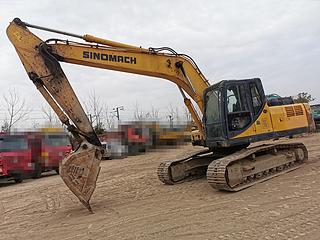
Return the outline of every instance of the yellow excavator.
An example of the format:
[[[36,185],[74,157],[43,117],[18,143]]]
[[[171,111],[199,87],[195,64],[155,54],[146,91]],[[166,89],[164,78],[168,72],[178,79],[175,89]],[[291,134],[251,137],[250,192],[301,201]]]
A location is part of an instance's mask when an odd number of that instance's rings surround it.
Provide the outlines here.
[[[31,80],[67,128],[81,143],[78,149],[60,164],[60,175],[69,188],[91,212],[89,201],[95,189],[100,169],[100,160],[104,150],[79,101],[63,71],[59,62],[63,62],[155,77],[168,80],[176,84],[193,119],[203,139],[204,149],[181,159],[169,160],[160,164],[157,170],[158,177],[164,184],[173,184],[206,175],[209,183],[213,188],[229,191],[238,191],[247,187],[297,168],[309,157],[306,147],[301,143],[283,142],[279,143],[275,142],[254,146],[248,146],[252,143],[264,140],[288,137],[301,133],[308,132],[310,109],[307,104],[293,104],[277,106],[272,106],[267,102],[260,78],[237,80],[223,80],[211,86],[192,58],[184,54],[180,54],[168,47],[146,49],[95,37],[90,35],[79,35],[30,24],[15,18],[7,28],[7,35],[14,46]],[[31,32],[30,27],[82,39],[83,43],[67,40],[55,39],[42,40]],[[201,118],[187,95],[194,101],[202,114]]]

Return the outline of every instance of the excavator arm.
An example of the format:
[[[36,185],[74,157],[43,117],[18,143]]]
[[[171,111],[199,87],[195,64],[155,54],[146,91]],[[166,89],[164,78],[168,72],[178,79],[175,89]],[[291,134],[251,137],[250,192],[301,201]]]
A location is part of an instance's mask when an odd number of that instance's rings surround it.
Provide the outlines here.
[[[202,97],[204,90],[210,85],[193,60],[186,55],[177,53],[169,48],[152,48],[146,49],[99,38],[89,35],[82,36],[28,24],[17,18],[12,21],[7,29],[7,35],[14,46],[26,70],[29,77],[58,116],[62,123],[66,125],[69,131],[81,142],[80,146],[76,151],[63,161],[60,167],[60,174],[65,183],[86,207],[91,211],[89,201],[94,191],[100,168],[100,161],[103,150],[100,142],[88,118],[61,67],[58,61],[98,68],[101,68],[149,76],[169,80],[177,85],[185,103],[200,131],[203,135],[203,126],[200,118],[191,101],[186,95],[187,94],[195,101],[202,113],[204,108]],[[40,29],[80,38],[92,44],[73,42],[67,40],[51,39],[44,41],[29,31],[28,27]]]

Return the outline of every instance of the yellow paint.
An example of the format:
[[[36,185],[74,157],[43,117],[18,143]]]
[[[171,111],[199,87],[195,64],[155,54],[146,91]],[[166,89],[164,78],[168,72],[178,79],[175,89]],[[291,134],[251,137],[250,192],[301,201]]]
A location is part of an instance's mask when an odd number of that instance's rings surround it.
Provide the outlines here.
[[[13,33],[18,41],[22,41],[22,39],[21,34],[17,31]]]
[[[308,112],[304,104],[297,104],[278,106],[274,106],[270,107],[266,104],[263,111],[254,123],[246,130],[232,139],[234,139],[253,136],[266,133],[285,131],[301,128],[307,127],[309,126],[308,119]]]
[[[49,155],[49,153],[45,151],[46,152],[41,152],[41,156],[44,157],[48,157]]]
[[[61,128],[49,127],[46,128],[41,128],[41,130],[40,128],[41,132],[48,133],[60,133],[65,131]]]

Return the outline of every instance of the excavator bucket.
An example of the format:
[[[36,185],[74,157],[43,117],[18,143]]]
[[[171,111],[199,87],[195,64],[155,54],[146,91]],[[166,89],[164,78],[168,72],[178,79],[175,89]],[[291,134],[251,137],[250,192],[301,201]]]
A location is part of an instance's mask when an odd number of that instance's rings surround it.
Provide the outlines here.
[[[102,153],[102,149],[85,141],[80,145],[77,151],[71,154],[62,161],[60,165],[60,175],[67,186],[78,198],[83,205],[91,212],[93,212],[89,203],[91,197],[95,189],[96,185],[97,178],[99,174],[100,170],[100,164]]]

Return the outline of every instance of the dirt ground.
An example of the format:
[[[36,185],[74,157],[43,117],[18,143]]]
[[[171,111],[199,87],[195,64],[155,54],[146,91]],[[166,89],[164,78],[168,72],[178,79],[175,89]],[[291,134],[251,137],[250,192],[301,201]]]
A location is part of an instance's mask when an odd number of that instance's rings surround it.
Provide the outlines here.
[[[171,149],[153,152],[120,160],[102,162],[102,167],[96,190],[91,200],[91,204],[95,213],[91,214],[80,204],[76,198],[67,188],[58,175],[46,176],[36,180],[27,180],[21,184],[7,183],[0,183],[0,239],[165,239],[316,239],[320,239],[320,134],[314,134],[294,139],[305,143],[309,151],[309,161],[301,168],[252,187],[237,193],[229,193],[217,191],[208,186],[205,178],[172,186],[163,185],[157,178],[156,169],[160,162],[194,150],[191,145],[183,146],[178,149]]]

